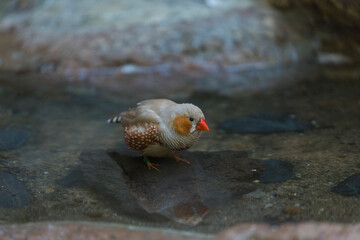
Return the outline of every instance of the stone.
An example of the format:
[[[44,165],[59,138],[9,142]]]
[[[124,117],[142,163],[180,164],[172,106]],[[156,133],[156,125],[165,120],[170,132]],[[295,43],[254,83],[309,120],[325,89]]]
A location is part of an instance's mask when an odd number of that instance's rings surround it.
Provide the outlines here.
[[[35,6],[41,2],[41,0],[3,0],[1,4],[0,5],[0,11],[1,9],[0,16],[4,13],[19,12],[23,11],[28,10]]]
[[[284,212],[285,213],[290,215],[299,214],[301,213],[301,208],[297,206],[296,206],[289,205],[285,206],[283,210]]]
[[[339,184],[332,188],[332,191],[338,194],[345,196],[349,196],[360,195],[360,173],[357,173],[347,178],[343,181],[339,183]]]
[[[266,196],[266,193],[259,189],[256,189],[255,191],[245,194],[244,197],[252,199],[260,199]]]
[[[210,209],[205,205],[201,202],[192,202],[190,203],[180,204],[176,206],[173,210],[174,210],[172,218],[173,217],[178,222],[188,225],[194,226],[198,224],[199,224],[209,211]]]
[[[14,47],[8,57],[6,53],[9,46],[5,46],[4,51],[0,51],[0,56],[9,68],[26,68],[42,72],[55,71],[63,73],[70,69],[103,68],[131,66],[130,72],[141,66],[154,66],[150,72],[160,67],[172,69],[182,67],[210,70],[224,69],[223,66],[235,67],[240,64],[276,66],[277,64],[302,61],[312,59],[315,45],[300,34],[275,11],[267,5],[256,1],[222,1],[221,7],[214,8],[208,7],[204,1],[194,1],[188,0],[178,1],[158,0],[151,2],[140,0],[105,0],[100,2],[95,0],[78,0],[75,5],[71,0],[58,1],[54,0],[42,1],[31,0],[32,7],[24,7],[22,11],[7,12],[0,22],[0,28],[5,36],[11,34],[15,36],[9,45]],[[129,67],[120,69],[121,74],[129,72]],[[23,53],[18,57],[12,57],[14,52]]]
[[[232,197],[253,191],[257,187],[252,182],[262,171],[261,161],[247,158],[246,152],[238,152],[225,151],[212,153],[198,152],[182,152],[180,156],[190,161],[190,165],[178,163],[173,159],[153,159],[152,162],[156,164],[160,164],[161,173],[156,173],[148,170],[141,158],[130,158],[115,152],[110,153],[112,158],[118,163],[125,173],[124,179],[133,195],[136,196],[138,203],[147,211],[151,213],[156,212],[178,222],[190,225],[195,225],[201,222],[204,215],[209,211],[208,208],[214,207],[219,204],[231,199]],[[256,168],[258,171],[251,171]]]
[[[0,189],[1,187],[0,196],[0,207],[5,208],[17,208],[24,207],[28,205],[30,201],[30,195],[28,191],[22,182],[18,180],[15,176],[9,173],[2,171],[0,171]]]
[[[268,159],[270,160],[264,160],[263,163],[265,167],[265,171],[261,174],[259,178],[260,182],[266,184],[275,183],[279,183],[284,182],[291,179],[293,175],[293,165],[285,161],[272,159]]]
[[[86,183],[86,187],[94,189],[111,202],[116,203],[115,207],[117,211],[152,219],[157,214],[183,224],[193,226],[199,224],[211,209],[230,200],[235,197],[254,191],[257,185],[251,182],[259,176],[263,170],[262,161],[254,159],[249,159],[245,152],[234,152],[228,151],[207,153],[203,152],[182,152],[180,156],[189,160],[191,164],[178,163],[173,159],[151,159],[152,163],[158,164],[161,172],[149,171],[141,156],[136,155],[127,150],[113,151],[93,150],[83,152],[80,157],[81,163],[79,167],[83,175],[81,182]]]
[[[46,194],[50,194],[54,192],[55,190],[52,188],[46,188],[45,191]]]
[[[4,129],[0,130],[0,151],[5,150],[9,150],[18,148],[25,144],[29,137],[30,137],[30,133],[28,131],[19,129]]]
[[[288,19],[297,24],[298,30],[304,33],[310,29],[312,29],[311,33],[319,42],[320,50],[319,48],[319,53],[340,54],[357,62],[360,58],[359,38],[360,22],[360,6],[357,1],[339,0],[333,0],[328,2],[312,0],[302,0],[298,1],[286,0],[266,0],[278,9],[286,16],[292,16]],[[340,32],[331,30],[335,28],[344,30]]]
[[[318,24],[347,28],[352,29],[360,29],[360,23],[359,25],[360,17],[360,8],[359,4],[355,1],[339,0],[332,1],[328,4],[314,0],[300,1],[294,2],[290,0],[275,1],[277,0],[269,0],[269,2],[280,9],[293,9],[293,11],[299,11],[303,14],[305,13],[306,16],[314,21],[316,20]]]
[[[79,169],[77,168],[72,171],[67,175],[63,178],[57,181],[57,185],[58,184],[63,187],[68,188],[85,185],[85,184],[83,181],[83,172]]]
[[[129,226],[113,223],[104,223],[98,222],[94,223],[84,222],[49,222],[43,223],[32,223],[12,225],[0,225],[0,239],[4,240],[33,239],[57,239],[61,240],[70,239],[84,240],[93,239],[102,240],[125,239],[138,240],[142,239],[157,240],[208,240],[212,235],[177,231],[171,230],[164,230],[152,228],[145,228],[133,226]]]
[[[111,159],[105,150],[96,150],[92,151],[84,151],[80,156],[81,165],[63,178],[56,181],[59,185],[67,188],[76,187],[81,187],[87,189],[93,190],[94,192],[99,194],[106,199],[116,212],[130,215],[144,219],[161,222],[163,219],[147,214],[136,202],[136,198],[129,192],[122,176],[123,172],[116,162]]]
[[[223,231],[216,235],[200,233],[188,231],[165,230],[156,228],[146,228],[129,225],[125,225],[113,223],[109,223],[95,222],[97,223],[75,221],[77,222],[45,222],[5,225],[0,225],[0,238],[4,240],[31,239],[76,239],[80,240],[95,239],[101,240],[122,239],[130,239],[134,240],[147,239],[167,240],[165,239],[180,240],[233,240],[240,239],[249,240],[253,239],[262,240],[273,240],[277,239],[282,240],[288,239],[305,240],[336,240],[340,239],[357,240],[360,238],[360,224],[319,223],[292,223],[275,226],[264,224],[247,223],[234,226]]]
[[[336,240],[340,239],[355,240],[359,239],[360,235],[360,224],[355,224],[351,225],[331,223],[304,223],[296,224],[284,224],[275,227],[270,225],[262,224],[240,224],[224,231],[216,236],[213,240],[229,240],[242,239],[249,240],[253,239],[262,240],[283,240],[287,239],[306,240]]]
[[[219,128],[231,133],[247,133],[270,134],[280,132],[300,132],[308,130],[312,127],[310,123],[306,121],[298,119],[290,115],[286,115],[270,113],[258,113],[260,114],[249,115],[251,116],[242,117],[224,121],[219,124]]]
[[[99,211],[90,211],[86,213],[87,216],[91,218],[100,218],[104,216],[104,213]]]

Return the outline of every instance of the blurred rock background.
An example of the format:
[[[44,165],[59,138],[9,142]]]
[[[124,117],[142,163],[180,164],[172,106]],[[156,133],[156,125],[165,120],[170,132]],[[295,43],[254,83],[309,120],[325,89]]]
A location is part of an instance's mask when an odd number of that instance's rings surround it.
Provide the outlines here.
[[[279,64],[314,62],[318,60],[328,62],[347,62],[358,59],[360,55],[359,37],[360,19],[360,1],[332,0],[323,1],[307,0],[290,1],[286,0],[251,1],[247,0],[212,0],[154,0],[150,2],[143,0],[105,0],[100,2],[95,0],[64,1],[46,0],[3,0],[0,4],[0,69],[25,70],[47,72],[60,72],[82,68],[96,68],[130,66],[123,71],[128,72],[134,71],[133,66],[156,66],[166,70],[182,70],[197,69],[213,71],[229,66],[237,70],[236,66],[273,66]],[[325,52],[333,55],[319,55]]]
[[[167,69],[201,69],[213,71],[226,66],[236,66],[245,64],[266,66],[288,63],[295,63],[314,60],[314,52],[317,48],[316,38],[310,31],[302,32],[297,29],[273,7],[264,1],[234,0],[211,1],[197,0],[154,0],[150,2],[143,0],[107,0],[103,1],[89,0],[80,0],[75,2],[70,0],[57,1],[53,0],[6,0],[1,2],[0,41],[1,69],[26,70],[36,70],[42,72],[62,72],[69,69],[114,67],[125,66],[161,66]],[[280,8],[293,8],[292,4],[284,2],[273,4]]]
[[[307,0],[298,0],[294,1],[286,0],[269,0],[269,3],[281,12],[286,17],[293,27],[302,32],[307,32],[316,38],[319,44],[319,51],[337,53],[347,57],[353,61],[354,63],[359,61],[360,57],[360,1],[356,0],[349,1],[345,0],[327,0],[323,1]]]

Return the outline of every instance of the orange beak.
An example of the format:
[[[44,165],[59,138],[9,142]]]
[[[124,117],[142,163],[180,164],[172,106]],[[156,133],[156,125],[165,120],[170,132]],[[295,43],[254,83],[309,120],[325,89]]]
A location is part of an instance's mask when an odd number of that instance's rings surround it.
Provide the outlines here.
[[[210,131],[209,130],[209,129],[206,122],[204,118],[201,118],[197,125],[196,130]]]

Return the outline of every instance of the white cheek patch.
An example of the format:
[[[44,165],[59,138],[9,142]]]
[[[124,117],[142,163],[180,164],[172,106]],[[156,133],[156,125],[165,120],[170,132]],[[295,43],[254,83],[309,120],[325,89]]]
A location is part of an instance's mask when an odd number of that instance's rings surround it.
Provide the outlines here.
[[[194,133],[196,130],[196,126],[194,125],[193,124],[190,130],[190,134]]]

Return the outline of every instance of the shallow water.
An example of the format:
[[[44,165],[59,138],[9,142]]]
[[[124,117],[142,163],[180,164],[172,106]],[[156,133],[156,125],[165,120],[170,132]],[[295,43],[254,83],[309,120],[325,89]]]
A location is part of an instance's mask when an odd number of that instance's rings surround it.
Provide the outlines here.
[[[266,222],[274,224],[285,222],[311,221],[360,222],[360,195],[344,196],[330,191],[341,181],[360,171],[360,123],[360,72],[354,67],[344,68],[320,68],[308,79],[287,84],[280,88],[272,88],[250,93],[242,91],[216,91],[217,87],[200,87],[205,80],[198,76],[184,80],[185,83],[167,82],[160,88],[150,84],[157,81],[150,76],[143,77],[149,83],[125,76],[115,89],[108,89],[99,83],[93,84],[91,78],[84,83],[64,81],[63,76],[52,76],[27,73],[0,72],[0,129],[21,129],[29,132],[30,136],[26,143],[16,148],[0,151],[0,170],[13,175],[25,185],[31,200],[11,207],[0,207],[0,223],[7,223],[55,220],[76,220],[118,222],[143,226],[166,227],[204,232],[214,232],[241,222]],[[206,116],[211,131],[207,133],[185,154],[194,163],[189,166],[160,160],[161,175],[154,171],[149,172],[139,158],[117,157],[122,154],[133,156],[123,146],[121,126],[105,124],[107,116],[134,106],[137,101],[154,97],[168,97],[180,102],[191,102],[201,107]],[[227,120],[264,114],[286,115],[309,124],[309,129],[301,131],[254,133],[238,133],[223,130],[220,123]],[[236,86],[236,73],[232,77],[230,89],[241,89],[241,85]],[[265,160],[279,160],[284,163],[274,167]],[[10,198],[24,197],[11,188]],[[285,179],[270,181],[278,175],[284,175]],[[239,163],[242,169],[229,171]],[[252,78],[257,79],[262,77],[254,72]],[[172,191],[172,197],[167,197],[168,191]],[[351,188],[360,186],[355,182]],[[253,170],[259,174],[249,174]],[[247,166],[253,167],[242,171]]]

